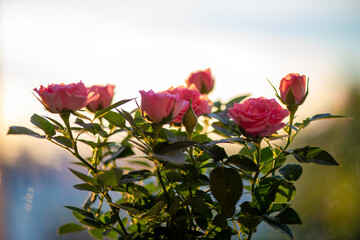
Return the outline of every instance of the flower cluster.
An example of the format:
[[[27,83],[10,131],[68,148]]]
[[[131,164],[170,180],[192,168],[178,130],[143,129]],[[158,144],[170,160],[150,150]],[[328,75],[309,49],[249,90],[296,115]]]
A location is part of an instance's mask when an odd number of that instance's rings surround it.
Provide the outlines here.
[[[339,165],[326,150],[311,145],[289,149],[297,134],[314,120],[342,117],[321,113],[294,124],[296,110],[305,100],[308,93],[308,84],[305,75],[290,73],[280,81],[279,88],[280,94],[275,93],[284,108],[276,99],[238,97],[226,103],[219,101],[213,102],[208,95],[214,89],[214,79],[209,68],[191,74],[185,81],[185,86],[172,87],[159,92],[140,90],[140,107],[129,112],[119,107],[134,99],[121,100],[113,103],[114,85],[86,87],[82,82],[70,84],[53,84],[34,89],[46,110],[54,114],[58,114],[63,122],[34,114],[30,121],[44,133],[38,133],[26,127],[11,126],[8,134],[23,134],[45,139],[70,152],[85,169],[86,174],[70,169],[81,182],[73,187],[90,193],[83,206],[67,206],[80,222],[65,224],[58,229],[59,235],[88,229],[90,234],[99,240],[106,236],[111,239],[219,239],[230,240],[234,234],[240,239],[251,239],[260,223],[264,222],[293,238],[292,232],[288,225],[302,223],[298,214],[289,204],[295,196],[295,182],[302,175],[302,166],[298,164],[286,164],[287,156],[293,156],[300,163],[312,163],[324,165]],[[236,144],[240,146],[240,152],[229,155],[223,144]],[[78,150],[78,144],[88,145],[92,157],[83,157]],[[241,196],[246,193],[252,196],[246,200]],[[88,109],[88,113],[79,113],[84,108]],[[210,138],[217,133],[216,141]],[[85,133],[89,134],[86,139],[81,136]],[[275,145],[273,139],[281,139]]]
[[[114,85],[100,86],[95,85],[89,88],[87,87],[80,81],[79,83],[65,84],[52,84],[47,86],[49,87],[40,86],[39,89],[35,88],[34,91],[37,92],[40,97],[43,104],[48,111],[54,113],[62,113],[72,111],[76,111],[81,109],[87,107],[90,111],[95,112],[109,106],[112,102]]]

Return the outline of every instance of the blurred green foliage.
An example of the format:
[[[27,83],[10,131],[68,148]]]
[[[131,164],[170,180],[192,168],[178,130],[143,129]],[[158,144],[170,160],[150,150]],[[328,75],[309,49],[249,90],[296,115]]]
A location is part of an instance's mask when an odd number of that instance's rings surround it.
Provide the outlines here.
[[[343,111],[336,114],[348,115],[353,119],[328,120],[331,124],[326,131],[318,135],[311,135],[310,129],[304,132],[303,138],[298,138],[297,144],[301,144],[305,143],[321,147],[327,149],[342,166],[341,168],[329,167],[324,167],[313,164],[309,164],[304,170],[303,175],[296,185],[298,191],[296,200],[294,200],[293,205],[298,211],[303,222],[304,226],[294,226],[293,230],[297,239],[360,239],[360,230],[359,226],[360,218],[360,139],[360,86],[352,86],[349,90],[348,95],[348,99],[344,106]],[[320,121],[312,127],[323,127]]]

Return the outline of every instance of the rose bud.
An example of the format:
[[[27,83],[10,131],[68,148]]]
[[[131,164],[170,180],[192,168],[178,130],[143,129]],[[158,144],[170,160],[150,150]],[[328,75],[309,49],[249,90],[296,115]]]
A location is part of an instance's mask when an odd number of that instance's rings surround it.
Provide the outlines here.
[[[191,74],[187,80],[186,79],[186,83],[188,87],[193,84],[195,85],[199,92],[200,92],[203,94],[208,94],[213,89],[214,85],[214,80],[211,74],[211,72],[209,68],[204,71],[199,71]]]
[[[141,106],[140,106],[142,113],[143,117],[148,121],[154,123],[158,123],[165,124],[171,122],[175,118],[176,118],[180,111],[184,109],[186,112],[187,103],[179,98],[179,95],[175,95],[168,93],[163,92],[159,93],[155,93],[151,90],[147,92],[140,90],[141,98]]]
[[[304,75],[300,75],[297,73],[291,73],[287,75],[281,80],[279,90],[280,88],[280,96],[281,100],[285,105],[290,106],[296,106],[301,105],[304,101],[306,97],[308,92],[306,88],[306,76]]]
[[[227,116],[228,116],[235,121],[243,135],[250,138],[255,139],[266,137],[271,135],[280,129],[286,124],[282,123],[283,119],[289,115],[289,111],[283,108],[277,103],[275,99],[267,99],[263,97],[258,98],[251,98],[239,104],[234,102],[233,108],[229,108]]]
[[[36,91],[42,100],[39,99],[43,104],[47,110],[53,113],[59,113],[70,112],[82,109],[91,102],[96,100],[100,97],[98,93],[95,89],[91,90],[88,88],[80,81],[79,83],[65,84],[52,84],[45,87],[41,85],[39,89],[34,89],[35,93]]]
[[[98,91],[99,95],[99,98],[95,101],[90,102],[86,107],[89,111],[94,112],[101,110],[111,105],[112,99],[113,99],[114,89],[115,86],[113,85],[109,85],[103,86],[95,85],[91,87],[90,90]]]
[[[191,100],[189,106],[187,110],[182,117],[182,125],[184,126],[186,131],[188,135],[190,140],[191,140],[192,134],[195,128],[198,123],[198,120],[196,115],[192,107],[192,103]]]
[[[183,115],[184,115],[188,108],[190,104],[190,99],[192,102],[192,107],[197,117],[204,114],[210,114],[213,104],[207,96],[206,94],[202,94],[198,91],[194,85],[192,85],[189,87],[180,86],[176,88],[171,88],[163,92],[169,93],[175,95],[179,95],[180,99],[186,101],[186,107],[180,111],[180,112],[177,116],[173,121],[175,123],[181,123]]]

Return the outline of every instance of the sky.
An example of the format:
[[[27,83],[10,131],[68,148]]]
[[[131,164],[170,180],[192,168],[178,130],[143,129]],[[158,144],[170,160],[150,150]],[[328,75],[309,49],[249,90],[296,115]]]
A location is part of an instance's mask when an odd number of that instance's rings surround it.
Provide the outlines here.
[[[346,87],[360,75],[359,65],[360,59],[360,2],[348,0],[340,1],[328,0],[278,1],[218,1],[210,0],[184,1],[162,0],[148,1],[142,0],[134,1],[110,0],[106,1],[84,0],[0,0],[0,155],[10,161],[25,150],[37,157],[40,162],[49,162],[49,152],[57,153],[56,149],[44,141],[23,136],[5,136],[10,125],[22,125],[32,128],[29,120],[32,114],[49,115],[33,95],[33,88],[54,83],[69,83],[82,81],[87,85],[110,83],[116,85],[114,101],[139,96],[139,89],[161,91],[173,86],[182,85],[191,72],[210,68],[216,80],[215,89],[209,97],[213,100],[228,100],[235,96],[250,93],[254,97],[264,96],[273,99],[274,93],[266,78],[277,87],[282,77],[291,72],[304,74],[310,78],[310,95],[299,113],[308,116],[321,112],[327,112],[341,105],[346,97]],[[45,152],[41,150],[45,145],[50,150]],[[131,111],[134,105],[124,107]]]

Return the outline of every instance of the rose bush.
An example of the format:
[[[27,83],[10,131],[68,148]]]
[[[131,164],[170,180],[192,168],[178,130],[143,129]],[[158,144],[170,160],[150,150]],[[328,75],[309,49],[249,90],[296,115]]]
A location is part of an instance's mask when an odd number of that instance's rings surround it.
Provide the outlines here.
[[[53,113],[60,113],[79,110],[83,108],[87,105],[99,98],[99,94],[96,89],[89,89],[80,81],[79,83],[65,84],[52,84],[45,87],[41,85],[39,89],[35,88],[34,91],[37,92],[40,97],[42,102],[46,109]]]
[[[105,86],[95,85],[91,87],[90,86],[90,91],[98,92],[99,94],[99,98],[96,100],[91,102],[86,106],[89,111],[94,112],[98,111],[107,107],[110,106],[111,103],[113,98],[114,92],[114,85],[109,85],[109,84]]]
[[[297,73],[291,73],[289,74],[288,74],[281,80],[279,90],[280,88],[280,94],[281,100],[285,105],[290,106],[296,106],[300,105],[304,102],[306,95],[306,77],[305,75],[301,75]]]
[[[258,98],[251,98],[239,104],[238,103],[234,103],[233,107],[228,109],[228,116],[234,120],[244,134],[254,139],[266,137],[271,135],[282,128],[285,124],[281,122],[289,115],[289,111],[283,108],[277,103],[275,99],[267,99],[263,97]]]
[[[207,94],[212,91],[212,90],[214,86],[214,80],[211,74],[210,68],[207,69],[203,71],[199,71],[191,74],[186,81],[187,86],[190,87],[191,85],[195,85],[196,87],[201,93],[206,94]]]
[[[178,94],[172,94],[164,92],[159,93],[155,93],[151,90],[147,92],[142,90],[140,91],[141,97],[141,104],[140,108],[144,117],[151,122],[158,123],[164,123],[162,124],[168,123],[175,119],[182,110],[186,111],[187,102],[181,99]]]
[[[34,114],[31,121],[41,133],[25,127],[11,126],[7,134],[27,135],[47,140],[69,152],[78,160],[77,165],[85,169],[80,171],[69,169],[80,181],[73,188],[90,193],[82,206],[65,206],[72,211],[78,222],[65,224],[59,228],[58,233],[63,234],[86,230],[96,239],[123,239],[127,240],[164,239],[173,240],[177,239],[230,240],[236,238],[250,240],[260,223],[264,222],[293,238],[289,224],[302,224],[299,215],[290,205],[296,194],[295,182],[302,175],[302,166],[298,164],[286,164],[287,157],[292,155],[299,163],[314,163],[324,165],[339,165],[331,155],[323,149],[311,145],[289,149],[296,136],[313,121],[341,117],[329,114],[318,114],[293,124],[294,116],[298,106],[287,106],[289,110],[283,109],[274,99],[252,98],[245,100],[248,96],[238,96],[225,103],[218,101],[213,104],[205,94],[201,94],[195,84],[169,89],[163,92],[140,91],[141,101],[140,107],[127,112],[122,106],[134,99],[127,99],[111,104],[113,86],[86,88],[82,82],[75,84],[54,84],[35,90],[48,111],[59,114],[63,122]],[[287,104],[301,104],[305,98],[303,76],[293,75],[286,77],[280,88]],[[285,133],[275,144],[269,136],[282,129]],[[228,144],[240,147],[239,152],[229,151],[224,146]],[[91,154],[85,154],[77,147],[81,144],[87,146]],[[76,112],[87,105],[91,111],[83,114]],[[205,121],[197,121],[202,114],[208,114]],[[282,122],[289,114],[289,123]],[[215,134],[220,135],[214,140],[210,138]]]
[[[198,117],[202,115],[211,113],[211,110],[213,105],[212,101],[208,98],[206,94],[201,94],[197,89],[195,86],[186,87],[184,86],[180,86],[175,88],[172,87],[164,92],[169,93],[173,95],[179,95],[180,99],[186,102],[186,107],[182,109],[175,119],[172,121],[175,123],[181,123],[182,118],[184,114],[187,110],[189,106],[190,102],[191,99],[192,103],[192,106],[193,110],[197,116]]]

